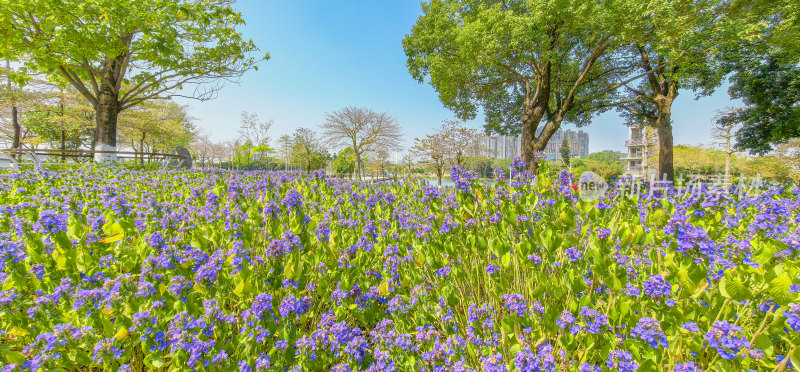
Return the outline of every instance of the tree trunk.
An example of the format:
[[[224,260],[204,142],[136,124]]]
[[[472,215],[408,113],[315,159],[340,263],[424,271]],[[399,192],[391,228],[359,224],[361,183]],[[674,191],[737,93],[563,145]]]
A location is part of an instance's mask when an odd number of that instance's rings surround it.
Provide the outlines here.
[[[145,143],[144,143],[146,136],[146,132],[143,131],[142,134],[140,141],[140,165],[144,165],[144,157],[145,147],[144,149]]]
[[[549,130],[550,123],[548,123],[540,137],[544,137],[544,145],[541,144],[541,138],[537,138],[537,129],[545,114],[550,101],[550,89],[551,65],[548,61],[543,68],[543,72],[537,82],[537,86],[533,97],[530,97],[530,86],[526,86],[528,93],[523,106],[523,124],[521,150],[523,160],[526,164],[527,170],[535,174],[538,168],[538,165],[535,158],[535,153],[542,150],[546,146],[547,142],[557,128]]]
[[[14,133],[12,141],[12,148],[19,148],[21,144],[21,126],[19,122],[18,114],[18,110],[16,106],[12,106],[12,121],[13,129]]]
[[[12,123],[14,134],[12,140],[12,148],[16,149],[20,147],[21,143],[21,127],[19,123],[18,114],[18,109],[15,101],[12,105],[11,109]],[[9,75],[7,79],[7,85],[10,92],[12,88],[12,84],[10,76],[11,71],[10,62],[9,60],[6,60],[6,67]],[[17,156],[13,155],[15,157]]]
[[[355,168],[355,172],[356,180],[360,181],[362,180],[361,173],[361,154],[358,152],[354,151]]]
[[[62,129],[61,131],[60,144],[60,148],[62,153],[61,156],[61,162],[64,163],[66,159],[66,153],[64,152],[66,149],[65,136],[65,130]]]
[[[731,129],[732,128],[728,127],[726,137],[726,154],[724,186],[727,189],[731,184],[731,159],[732,155],[731,146]]]
[[[658,127],[659,145],[659,164],[658,168],[659,172],[657,176],[666,181],[674,181],[673,148],[673,139],[672,128],[670,120],[671,113],[660,113],[661,123]]]
[[[61,163],[64,163],[66,158],[64,151],[66,149],[65,142],[65,137],[64,122],[63,117],[64,119],[64,103],[63,88],[60,92],[60,102],[59,106],[60,112],[61,129],[60,134],[60,149],[62,153],[61,156]]]
[[[436,170],[438,181],[438,186],[441,186],[442,184],[442,180],[443,174],[442,167],[441,165],[436,168]]]
[[[118,93],[114,92],[113,83],[103,80],[100,92],[98,96],[98,102],[95,106],[96,116],[96,125],[95,136],[96,140],[95,151],[116,151],[116,137],[117,121],[120,110],[119,98]],[[95,162],[102,163],[116,162],[117,158],[116,154],[99,153],[101,154],[95,154]]]

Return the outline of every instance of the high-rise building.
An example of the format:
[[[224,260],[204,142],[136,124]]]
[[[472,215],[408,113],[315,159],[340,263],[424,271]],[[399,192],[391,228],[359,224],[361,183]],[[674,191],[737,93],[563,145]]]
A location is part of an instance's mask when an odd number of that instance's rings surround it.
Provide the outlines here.
[[[569,144],[571,157],[578,158],[588,155],[589,151],[589,134],[581,130],[576,131],[572,130],[563,130],[559,129],[553,135],[548,142],[544,150],[546,159],[553,161],[561,161],[561,156],[559,150],[561,146],[563,139],[566,138]],[[489,157],[500,159],[512,159],[521,155],[521,136],[511,136],[499,135],[486,137],[486,147]],[[536,135],[541,135],[542,128],[541,127]]]

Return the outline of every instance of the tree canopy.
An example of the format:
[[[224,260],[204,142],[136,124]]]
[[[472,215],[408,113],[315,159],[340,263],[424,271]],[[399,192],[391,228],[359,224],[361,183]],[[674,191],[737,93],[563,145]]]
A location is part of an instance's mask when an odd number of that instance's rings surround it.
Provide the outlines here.
[[[545,148],[548,141],[565,120],[580,125],[588,124],[592,115],[611,106],[612,92],[620,84],[616,79],[621,71],[610,55],[631,39],[629,25],[644,21],[643,5],[638,2],[619,0],[596,2],[573,0],[485,1],[463,0],[434,0],[422,4],[423,13],[403,42],[410,74],[420,82],[428,82],[436,89],[443,104],[463,120],[474,119],[481,108],[486,118],[486,128],[489,132],[522,134],[522,156],[530,168],[535,168],[534,152]]]
[[[327,113],[325,122],[321,125],[325,139],[326,144],[334,148],[341,148],[348,147],[352,150],[354,158],[356,178],[360,180],[361,172],[362,155],[375,155],[380,152],[399,150],[402,137],[402,129],[395,119],[385,112],[379,112],[366,108],[349,106],[339,110]]]
[[[212,99],[223,81],[236,79],[267,57],[256,57],[252,54],[258,50],[252,41],[243,38],[237,27],[244,24],[242,16],[232,6],[233,0],[0,0],[0,46],[0,58],[19,61],[27,68],[74,87],[95,109],[96,128],[95,141],[109,150],[115,148],[117,116],[120,112],[152,99],[181,96],[199,99]]]

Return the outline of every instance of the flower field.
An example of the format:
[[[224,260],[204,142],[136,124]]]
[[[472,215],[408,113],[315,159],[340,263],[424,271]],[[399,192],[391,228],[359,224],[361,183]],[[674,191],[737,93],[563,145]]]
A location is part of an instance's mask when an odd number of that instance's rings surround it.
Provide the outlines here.
[[[0,370],[27,370],[294,371],[677,371],[790,370],[793,356],[800,357],[799,241],[800,197],[798,189],[743,196],[706,190],[656,190],[631,199],[613,186],[601,200],[589,202],[579,199],[566,173],[549,179],[514,170],[511,179],[499,173],[496,184],[480,183],[472,173],[453,169],[454,189],[441,189],[416,181],[399,180],[370,185],[326,178],[324,174],[206,171],[131,171],[98,168],[65,173],[0,173]]]

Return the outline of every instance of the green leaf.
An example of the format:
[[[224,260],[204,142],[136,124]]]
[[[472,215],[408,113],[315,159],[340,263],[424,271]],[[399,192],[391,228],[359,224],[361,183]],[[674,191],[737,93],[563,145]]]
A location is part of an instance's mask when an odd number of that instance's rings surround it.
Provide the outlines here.
[[[756,253],[752,256],[753,260],[763,266],[764,265],[769,263],[774,258],[775,250],[774,245],[769,242],[767,242],[757,239],[755,239],[751,241],[752,246],[758,249]]]
[[[773,354],[773,344],[770,338],[767,334],[762,334],[757,337],[754,341],[754,347],[763,351],[765,355],[769,357]]]
[[[682,268],[675,274],[678,280],[678,284],[690,294],[694,294],[696,290],[696,286],[689,276],[689,270],[686,268]]]
[[[283,273],[285,277],[289,279],[293,279],[295,278],[295,274],[296,264],[294,257],[292,255],[286,262],[283,269]]]
[[[73,247],[72,241],[69,238],[66,233],[62,231],[57,233],[52,236],[52,238],[57,245],[63,250],[71,250]]]
[[[502,256],[501,261],[502,265],[506,268],[507,268],[510,266],[511,260],[511,256],[510,252],[507,252]]]
[[[16,289],[21,291],[25,289],[27,285],[25,278],[17,272],[14,272],[6,278],[3,284],[3,290],[5,291],[13,289]]]
[[[7,364],[14,364],[12,363],[20,364],[25,362],[26,360],[25,356],[20,352],[19,351],[7,350],[3,350],[1,353]]]
[[[107,244],[111,243],[116,242],[123,239],[125,235],[124,230],[121,224],[117,223],[113,223],[111,224],[106,224],[103,228],[104,232],[107,236],[99,241],[102,243]]]
[[[793,302],[797,296],[794,294],[789,292],[792,284],[791,278],[787,273],[782,273],[772,280],[769,284],[768,289],[770,298],[780,305],[785,306]]]
[[[736,301],[745,301],[752,298],[752,293],[743,281],[737,276],[729,276],[727,275],[721,279],[719,285],[721,294],[726,298],[732,299]]]
[[[250,281],[246,280],[242,280],[242,281],[238,283],[234,290],[234,292],[237,296],[242,297],[248,293],[249,293],[252,288],[252,285]]]

